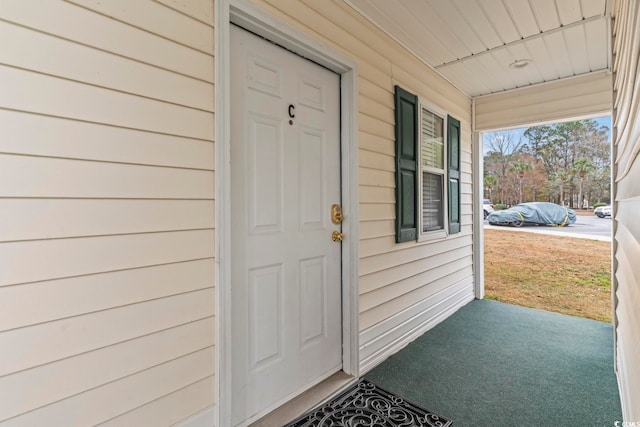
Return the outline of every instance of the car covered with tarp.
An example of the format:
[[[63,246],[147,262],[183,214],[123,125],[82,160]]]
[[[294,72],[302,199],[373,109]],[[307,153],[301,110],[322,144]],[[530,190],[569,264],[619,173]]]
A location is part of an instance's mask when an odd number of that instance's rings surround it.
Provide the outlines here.
[[[519,227],[523,225],[537,225],[560,226],[567,226],[576,222],[576,214],[574,210],[569,208],[552,203],[544,202],[531,202],[529,203],[521,203],[505,210],[495,211],[487,217],[489,224],[494,225]]]

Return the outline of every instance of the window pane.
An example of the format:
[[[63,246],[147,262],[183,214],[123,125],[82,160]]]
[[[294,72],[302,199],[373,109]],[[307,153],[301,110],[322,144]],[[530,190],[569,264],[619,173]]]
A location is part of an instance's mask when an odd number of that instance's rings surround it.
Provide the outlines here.
[[[443,119],[437,116],[425,109],[422,109],[421,128],[421,153],[422,165],[440,169],[444,169],[444,158]]]
[[[423,232],[444,229],[444,223],[443,188],[443,176],[426,172],[423,172],[422,176],[423,182],[423,204],[422,208],[423,222]]]

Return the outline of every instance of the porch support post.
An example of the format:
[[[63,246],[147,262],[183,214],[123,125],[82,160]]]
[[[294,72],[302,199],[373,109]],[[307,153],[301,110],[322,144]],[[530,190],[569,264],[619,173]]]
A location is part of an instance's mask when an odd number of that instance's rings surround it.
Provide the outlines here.
[[[474,285],[475,299],[484,299],[484,231],[483,202],[483,151],[481,133],[475,130],[475,98],[472,101],[472,122],[473,126],[472,133],[472,192],[473,214],[473,261]]]

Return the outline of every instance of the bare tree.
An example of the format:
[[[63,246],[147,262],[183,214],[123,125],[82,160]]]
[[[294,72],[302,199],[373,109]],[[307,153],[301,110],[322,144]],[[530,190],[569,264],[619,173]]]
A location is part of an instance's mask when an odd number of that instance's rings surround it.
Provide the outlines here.
[[[485,139],[484,143],[486,152],[494,152],[499,154],[504,157],[510,156],[521,151],[524,146],[525,141],[520,134],[512,130],[506,130],[502,131],[499,131],[488,134],[489,137]]]
[[[503,203],[527,199],[548,199],[572,206],[583,206],[584,202],[590,199],[594,201],[608,200],[610,196],[610,144],[607,127],[599,125],[596,121],[588,119],[577,121],[565,122],[528,128],[523,132],[510,130],[484,134],[485,175],[493,175],[497,182],[491,184],[492,194]],[[532,169],[526,171],[527,180],[518,162],[528,163]],[[528,183],[533,194],[529,196]]]
[[[524,140],[521,134],[511,130],[506,130],[487,134],[484,140],[486,157],[485,158],[485,175],[490,171],[496,178],[497,182],[494,187],[500,195],[500,203],[506,203],[508,195],[506,193],[509,186],[508,179],[508,174],[513,163],[517,155],[521,152],[524,147]]]

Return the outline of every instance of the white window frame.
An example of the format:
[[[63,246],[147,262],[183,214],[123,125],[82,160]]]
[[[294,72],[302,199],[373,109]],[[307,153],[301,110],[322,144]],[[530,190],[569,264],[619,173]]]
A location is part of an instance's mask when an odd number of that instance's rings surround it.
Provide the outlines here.
[[[419,155],[419,177],[418,181],[419,193],[418,202],[419,206],[418,231],[418,242],[448,238],[448,188],[447,184],[448,180],[448,145],[447,134],[448,130],[447,121],[448,116],[447,112],[431,103],[419,98],[419,132],[417,152]],[[442,119],[443,151],[443,170],[422,165],[422,120],[423,110],[426,110]],[[423,216],[423,172],[442,175],[441,185],[442,195],[443,228],[438,230],[428,231],[424,231]]]

